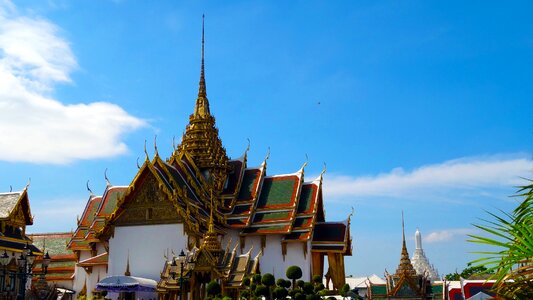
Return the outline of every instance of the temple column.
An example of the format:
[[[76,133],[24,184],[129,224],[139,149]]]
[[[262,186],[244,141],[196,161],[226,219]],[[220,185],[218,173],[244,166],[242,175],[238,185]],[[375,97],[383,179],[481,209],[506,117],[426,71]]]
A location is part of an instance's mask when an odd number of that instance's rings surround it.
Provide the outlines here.
[[[319,252],[312,252],[312,274],[313,276],[318,275],[322,278],[324,274],[324,254]]]
[[[339,290],[345,283],[344,256],[340,253],[327,252],[328,258],[329,270],[333,285],[335,290]]]

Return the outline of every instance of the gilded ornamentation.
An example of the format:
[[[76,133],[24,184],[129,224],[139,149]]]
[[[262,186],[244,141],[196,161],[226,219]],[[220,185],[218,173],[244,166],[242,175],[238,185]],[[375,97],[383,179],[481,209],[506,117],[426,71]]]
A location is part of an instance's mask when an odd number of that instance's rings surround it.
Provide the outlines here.
[[[157,224],[178,223],[182,222],[182,219],[171,202],[163,192],[157,181],[151,173],[149,173],[140,185],[143,186],[134,192],[130,201],[126,203],[127,209],[119,216],[115,222],[115,225],[134,225]]]

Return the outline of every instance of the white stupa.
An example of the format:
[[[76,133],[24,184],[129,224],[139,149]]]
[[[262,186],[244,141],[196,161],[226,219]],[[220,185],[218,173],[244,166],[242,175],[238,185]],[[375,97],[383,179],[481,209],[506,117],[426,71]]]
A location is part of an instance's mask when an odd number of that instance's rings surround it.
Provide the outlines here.
[[[422,240],[421,235],[419,230],[417,228],[415,235],[415,242],[416,248],[413,256],[411,260],[413,266],[416,271],[418,275],[427,275],[432,281],[440,279],[437,270],[429,262],[422,248]]]

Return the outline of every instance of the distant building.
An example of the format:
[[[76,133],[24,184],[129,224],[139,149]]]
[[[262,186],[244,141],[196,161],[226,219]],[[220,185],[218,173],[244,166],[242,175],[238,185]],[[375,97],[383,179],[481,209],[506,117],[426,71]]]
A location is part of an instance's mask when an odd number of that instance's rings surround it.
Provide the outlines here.
[[[72,232],[67,232],[65,233],[58,233],[30,234],[29,236],[33,241],[34,245],[41,249],[44,252],[48,253],[51,259],[45,278],[47,283],[57,288],[60,288],[64,290],[71,291],[73,287],[74,272],[77,259],[75,255],[71,250],[67,249],[67,243],[72,237]],[[33,269],[33,273],[40,273],[43,271],[41,265],[42,257],[38,257],[35,261]],[[38,282],[39,277],[33,277],[32,281],[34,284]]]
[[[432,281],[436,281],[440,279],[437,271],[434,266],[429,263],[429,261],[425,255],[424,251],[422,248],[422,240],[420,231],[417,228],[415,235],[415,252],[411,260],[413,266],[416,271],[418,275],[427,275]]]
[[[368,299],[378,300],[401,299],[423,300],[436,299],[443,299],[444,289],[444,283],[433,283],[428,272],[424,272],[418,273],[415,269],[409,257],[406,245],[403,221],[402,216],[402,247],[399,265],[394,274],[390,274],[386,271],[385,278],[386,284],[376,284],[370,281],[368,285],[367,295]],[[419,245],[421,250],[421,242]]]

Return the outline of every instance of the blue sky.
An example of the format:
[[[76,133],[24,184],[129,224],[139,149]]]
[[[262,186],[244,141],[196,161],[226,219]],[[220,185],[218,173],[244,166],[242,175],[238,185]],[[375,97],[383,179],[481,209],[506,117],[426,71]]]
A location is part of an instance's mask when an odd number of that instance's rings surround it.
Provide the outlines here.
[[[305,178],[315,178],[327,164],[324,186],[326,215],[329,220],[344,220],[354,206],[351,231],[354,242],[354,255],[346,259],[347,274],[362,275],[394,271],[399,261],[401,242],[401,211],[404,210],[409,251],[414,252],[414,231],[420,228],[427,257],[443,274],[462,269],[474,256],[467,253],[478,248],[465,242],[466,234],[475,233],[472,224],[487,216],[485,210],[511,210],[519,200],[510,197],[524,177],[532,178],[533,126],[530,115],[533,91],[533,27],[531,3],[392,1],[294,1],[278,2],[256,1],[211,2],[199,1],[163,1],[140,3],[136,1],[0,1],[0,179],[0,191],[21,190],[31,177],[30,199],[35,220],[30,232],[67,231],[75,227],[76,214],[81,214],[88,196],[85,186],[88,179],[95,194],[104,191],[104,169],[114,185],[128,185],[137,171],[136,160],[143,160],[145,139],[151,156],[156,134],[159,153],[166,158],[170,154],[173,137],[179,141],[194,105],[199,77],[201,14],[206,13],[206,66],[207,94],[224,144],[230,157],[240,157],[250,141],[249,165],[259,165],[271,147],[268,174],[294,173],[309,157]]]

